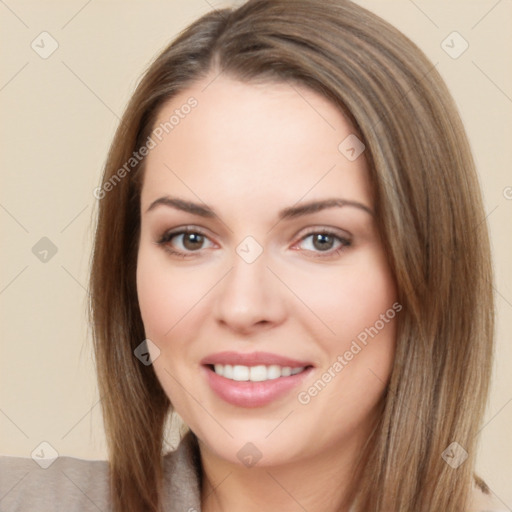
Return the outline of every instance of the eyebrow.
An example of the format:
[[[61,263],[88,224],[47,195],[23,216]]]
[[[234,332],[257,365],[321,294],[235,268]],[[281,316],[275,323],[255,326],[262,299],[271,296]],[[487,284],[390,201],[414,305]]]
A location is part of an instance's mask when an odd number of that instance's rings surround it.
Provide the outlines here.
[[[340,198],[330,198],[322,200],[312,201],[297,206],[287,207],[279,212],[278,217],[280,221],[318,212],[328,208],[350,206],[358,208],[368,213],[373,216],[374,212],[367,206],[359,202]],[[177,209],[192,214],[207,218],[219,218],[212,208],[206,205],[192,202],[175,197],[163,196],[153,201],[146,211],[146,213],[151,211],[161,205]]]

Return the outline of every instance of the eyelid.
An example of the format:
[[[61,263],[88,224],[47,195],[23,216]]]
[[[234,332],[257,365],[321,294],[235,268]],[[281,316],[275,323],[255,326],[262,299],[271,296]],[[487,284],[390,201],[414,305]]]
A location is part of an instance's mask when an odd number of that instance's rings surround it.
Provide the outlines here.
[[[342,238],[352,239],[353,235],[349,231],[339,228],[322,225],[319,225],[306,228],[304,233],[301,234],[301,239],[306,236],[311,234],[318,233],[326,233],[338,236]]]

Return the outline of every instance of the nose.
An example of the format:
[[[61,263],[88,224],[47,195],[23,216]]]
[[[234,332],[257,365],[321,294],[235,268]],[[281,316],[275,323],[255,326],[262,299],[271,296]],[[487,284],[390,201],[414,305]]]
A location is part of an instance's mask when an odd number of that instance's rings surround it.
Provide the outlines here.
[[[251,334],[274,327],[282,323],[286,317],[285,296],[279,281],[267,267],[267,261],[264,253],[255,261],[249,264],[235,253],[233,260],[233,266],[217,288],[217,293],[214,302],[214,314],[217,322],[237,334]]]

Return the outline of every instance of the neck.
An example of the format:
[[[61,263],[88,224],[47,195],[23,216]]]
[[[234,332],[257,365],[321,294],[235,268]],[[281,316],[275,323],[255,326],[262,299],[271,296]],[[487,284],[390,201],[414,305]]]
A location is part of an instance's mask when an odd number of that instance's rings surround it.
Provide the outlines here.
[[[201,499],[203,512],[258,512],[262,510],[269,512],[286,510],[292,512],[350,512],[350,506],[354,498],[358,478],[354,470],[364,449],[365,438],[356,442],[344,442],[342,446],[335,447],[317,456],[283,464],[264,467],[254,466],[250,468],[221,459],[200,442],[200,447],[202,470],[202,480]]]

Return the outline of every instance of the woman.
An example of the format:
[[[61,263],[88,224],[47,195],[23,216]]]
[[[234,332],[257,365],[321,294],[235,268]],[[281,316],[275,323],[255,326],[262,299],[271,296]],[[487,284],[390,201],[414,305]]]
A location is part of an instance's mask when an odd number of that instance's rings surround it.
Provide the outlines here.
[[[210,12],[185,30],[152,64],[134,94],[117,131],[97,194],[99,213],[90,281],[91,313],[110,464],[75,466],[67,459],[55,464],[49,485],[71,472],[94,471],[83,480],[81,505],[122,511],[192,510],[467,511],[490,509],[486,484],[474,474],[476,440],[489,388],[493,325],[492,281],[488,237],[474,164],[455,105],[436,70],[415,45],[383,20],[346,0],[252,0],[237,9]],[[175,452],[162,456],[166,420],[174,409],[190,429]]]

